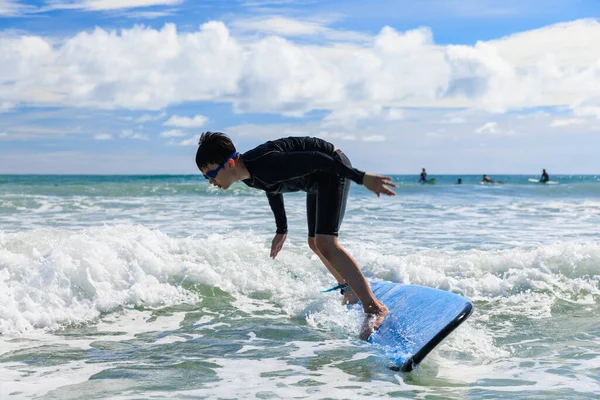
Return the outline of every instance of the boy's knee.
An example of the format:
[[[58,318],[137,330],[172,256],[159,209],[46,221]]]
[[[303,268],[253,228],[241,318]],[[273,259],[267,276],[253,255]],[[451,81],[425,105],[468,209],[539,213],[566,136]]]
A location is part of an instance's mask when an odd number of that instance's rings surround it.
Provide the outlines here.
[[[336,242],[335,237],[323,236],[316,236],[315,241],[315,245],[318,251],[327,259],[329,258],[336,247]]]
[[[316,244],[315,237],[308,237],[308,245],[311,250],[316,253],[318,252],[318,250]]]

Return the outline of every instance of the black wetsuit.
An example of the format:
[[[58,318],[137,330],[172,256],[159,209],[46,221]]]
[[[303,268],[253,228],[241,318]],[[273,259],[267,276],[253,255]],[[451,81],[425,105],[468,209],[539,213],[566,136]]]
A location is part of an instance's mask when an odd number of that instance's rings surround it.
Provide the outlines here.
[[[541,180],[539,181],[544,183],[549,181],[550,180],[549,175],[548,173],[544,172],[543,173],[540,179]]]
[[[289,137],[267,142],[243,154],[242,159],[252,178],[242,180],[246,185],[266,191],[270,206],[274,214],[278,233],[287,233],[287,221],[282,193],[301,191],[307,192],[307,214],[309,237],[313,237],[317,234],[337,235],[342,221],[351,180],[362,185],[365,173],[354,168],[344,153],[337,149],[332,144],[321,139],[310,137]]]

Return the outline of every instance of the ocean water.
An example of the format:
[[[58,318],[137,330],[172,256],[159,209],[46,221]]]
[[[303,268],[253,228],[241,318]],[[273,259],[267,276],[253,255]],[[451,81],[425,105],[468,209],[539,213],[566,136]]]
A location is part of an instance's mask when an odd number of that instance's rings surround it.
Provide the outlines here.
[[[352,187],[340,239],[362,267],[366,277],[440,288],[466,296],[474,302],[475,312],[412,373],[393,372],[385,355],[357,338],[363,315],[359,309],[342,307],[338,293],[320,293],[336,283],[306,245],[305,196],[301,193],[285,195],[290,232],[285,247],[275,261],[268,256],[275,225],[264,193],[238,184],[224,192],[210,186],[199,176],[0,176],[0,399],[146,399],[150,398],[213,399],[335,399],[374,398],[483,399],[598,398],[600,391],[600,176],[552,176],[555,186],[528,182],[537,176],[491,176],[503,185],[481,185],[479,176],[438,176],[434,185],[419,185],[416,176],[395,176],[397,197],[380,199],[358,186]]]

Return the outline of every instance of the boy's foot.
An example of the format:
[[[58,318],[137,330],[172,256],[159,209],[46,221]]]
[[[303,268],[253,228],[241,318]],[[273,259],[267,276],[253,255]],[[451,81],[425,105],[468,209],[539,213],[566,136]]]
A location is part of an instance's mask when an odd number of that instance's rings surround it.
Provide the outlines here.
[[[351,290],[347,290],[343,295],[342,305],[356,304],[359,300],[358,296]]]
[[[379,328],[389,313],[388,308],[384,306],[376,313],[368,313],[365,318],[361,332],[359,336],[360,340],[368,340],[371,335]]]

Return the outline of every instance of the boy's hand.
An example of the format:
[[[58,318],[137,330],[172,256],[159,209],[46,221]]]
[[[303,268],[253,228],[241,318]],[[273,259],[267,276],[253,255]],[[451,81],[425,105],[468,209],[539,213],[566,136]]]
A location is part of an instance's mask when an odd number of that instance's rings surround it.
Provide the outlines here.
[[[287,235],[288,234],[276,234],[272,242],[270,257],[274,259],[281,250],[286,239]]]
[[[378,197],[383,194],[390,196],[394,196],[395,192],[389,187],[397,187],[392,181],[391,177],[377,175],[366,173],[363,180],[363,184],[366,188],[375,193]]]

